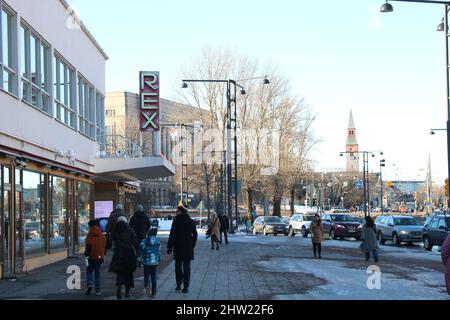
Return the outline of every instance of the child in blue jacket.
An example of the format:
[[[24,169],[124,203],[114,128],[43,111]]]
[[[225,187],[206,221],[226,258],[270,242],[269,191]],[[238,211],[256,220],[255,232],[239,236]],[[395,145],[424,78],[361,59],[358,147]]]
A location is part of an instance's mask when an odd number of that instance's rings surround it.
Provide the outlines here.
[[[156,284],[156,269],[159,264],[161,259],[160,250],[160,242],[157,236],[157,228],[152,228],[147,232],[147,237],[142,240],[139,247],[138,254],[139,257],[142,257],[142,262],[144,266],[144,282],[147,296],[156,297],[157,282]],[[150,289],[150,276],[151,278],[151,292]]]

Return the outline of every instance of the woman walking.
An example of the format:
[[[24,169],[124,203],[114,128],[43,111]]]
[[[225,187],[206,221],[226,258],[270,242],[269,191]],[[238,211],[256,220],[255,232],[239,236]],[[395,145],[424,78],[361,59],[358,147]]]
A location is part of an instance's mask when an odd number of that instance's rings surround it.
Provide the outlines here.
[[[370,261],[371,253],[376,263],[379,258],[377,250],[378,248],[377,235],[376,226],[373,220],[370,216],[366,216],[365,219],[366,222],[362,228],[361,233],[361,238],[362,242],[360,246],[361,252],[365,253],[365,257],[366,261]]]
[[[219,250],[220,231],[221,225],[220,221],[216,214],[212,213],[209,221],[207,234],[211,237],[211,250],[214,250],[214,244],[216,244],[216,250]]]
[[[313,249],[314,257],[317,258],[317,252],[318,254],[319,259],[321,259],[321,252],[322,250],[321,243],[323,240],[323,226],[319,214],[315,214],[313,221],[311,223],[310,228],[313,247]]]
[[[110,266],[109,271],[116,273],[116,286],[117,288],[116,295],[118,299],[122,299],[122,286],[125,286],[125,297],[129,299],[131,287],[134,287],[134,281],[133,274],[137,267],[137,259],[136,252],[139,245],[136,234],[129,226],[125,217],[122,216],[118,218],[112,237],[112,240],[114,244],[114,252]]]

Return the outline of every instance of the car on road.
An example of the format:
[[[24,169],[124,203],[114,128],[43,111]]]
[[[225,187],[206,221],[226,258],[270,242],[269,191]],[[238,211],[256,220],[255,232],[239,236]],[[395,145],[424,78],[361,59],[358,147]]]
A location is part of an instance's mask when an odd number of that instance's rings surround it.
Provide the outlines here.
[[[337,213],[326,213],[321,216],[324,232],[324,233],[328,233],[332,239],[336,240],[337,238],[342,239],[346,237],[353,237],[360,241],[361,233],[361,229],[362,225],[353,217],[347,214]]]
[[[284,223],[289,224],[289,222],[291,218],[292,217],[286,216],[280,218],[284,221],[282,222],[286,222]]]
[[[376,219],[377,232],[377,236],[380,243],[383,244],[388,240],[392,240],[393,244],[398,245],[402,242],[406,242],[409,244],[422,241],[422,227],[419,222],[415,217],[411,216],[389,215],[384,215],[386,216],[381,216]]]
[[[432,250],[433,246],[436,245],[441,246],[447,237],[450,233],[450,215],[434,215],[426,222],[423,228],[423,245],[426,250]]]
[[[294,237],[296,233],[300,233],[304,236],[302,237],[307,237],[309,233],[310,225],[313,220],[314,216],[314,214],[294,214],[291,218],[289,222],[289,235]]]
[[[288,235],[288,226],[280,217],[274,216],[261,216],[256,218],[253,224],[252,231],[253,235],[260,233],[265,234],[263,235],[274,234],[274,235],[281,234]]]

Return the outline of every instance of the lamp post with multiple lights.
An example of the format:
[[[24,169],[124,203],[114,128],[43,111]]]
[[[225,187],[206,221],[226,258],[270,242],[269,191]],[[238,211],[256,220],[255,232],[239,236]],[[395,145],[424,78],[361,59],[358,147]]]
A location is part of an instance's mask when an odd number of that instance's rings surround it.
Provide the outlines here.
[[[437,27],[437,31],[443,31],[445,36],[445,58],[446,80],[446,95],[447,125],[446,129],[447,133],[447,154],[448,158],[447,171],[447,177],[450,177],[450,70],[449,47],[450,39],[449,28],[448,23],[449,19],[450,1],[428,0],[390,0],[385,2],[381,7],[380,11],[388,13],[393,11],[393,7],[388,1],[407,2],[416,3],[437,4],[444,5],[444,16],[441,23]],[[432,134],[434,134],[434,130],[432,130]],[[446,202],[449,204],[449,201]]]
[[[240,88],[240,94],[245,96],[246,92],[244,87],[237,82],[241,82],[259,79],[263,79],[263,84],[266,85],[271,84],[267,76],[263,77],[260,77],[244,79],[238,81],[229,79],[227,80],[182,80],[182,88],[184,89],[188,88],[188,83],[226,83],[227,87],[227,95],[226,130],[226,151],[227,185],[227,215],[232,222],[233,204],[233,183],[234,185],[235,210],[236,226],[237,229],[239,216],[238,207],[238,163],[237,134],[237,88]],[[234,129],[234,178],[233,179],[232,162],[232,129]],[[233,225],[231,222],[231,232],[234,232]],[[234,115],[232,112],[232,106],[234,103]],[[233,128],[232,124],[234,124],[234,128]]]

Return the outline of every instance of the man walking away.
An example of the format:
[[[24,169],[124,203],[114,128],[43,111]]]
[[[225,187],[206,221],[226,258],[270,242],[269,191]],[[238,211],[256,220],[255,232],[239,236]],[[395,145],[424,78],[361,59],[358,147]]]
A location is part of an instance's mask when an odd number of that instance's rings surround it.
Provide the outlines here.
[[[224,214],[223,214],[219,216],[220,224],[220,244],[222,244],[222,234],[223,234],[225,239],[225,243],[227,244],[229,243],[228,238],[229,225],[229,221],[228,217]]]
[[[135,231],[139,244],[145,237],[146,239],[147,232],[149,231],[151,226],[151,222],[149,218],[145,213],[142,205],[138,205],[136,213],[133,216],[130,221],[130,227]]]
[[[181,290],[181,285],[184,284],[183,293],[187,293],[188,291],[190,280],[190,266],[191,262],[194,258],[194,249],[198,236],[195,223],[190,217],[186,208],[181,203],[177,209],[177,215],[172,224],[171,230],[167,247],[167,252],[169,255],[174,251],[176,282],[176,289],[177,291]]]

